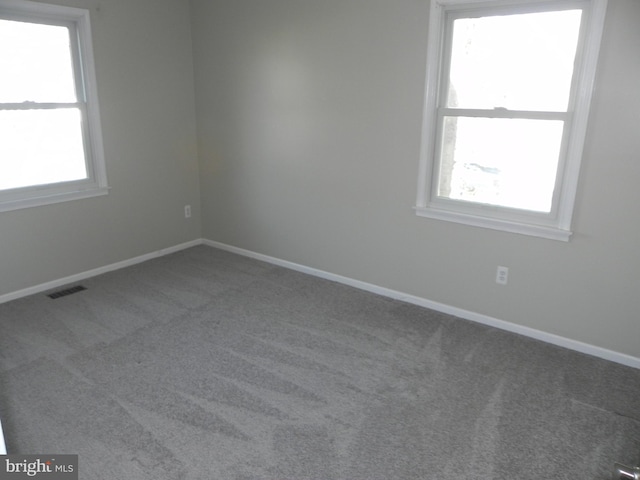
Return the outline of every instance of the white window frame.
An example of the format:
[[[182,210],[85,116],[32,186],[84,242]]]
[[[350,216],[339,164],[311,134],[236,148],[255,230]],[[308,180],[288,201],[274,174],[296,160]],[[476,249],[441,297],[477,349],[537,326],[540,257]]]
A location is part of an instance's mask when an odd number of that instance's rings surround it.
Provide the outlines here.
[[[0,191],[0,212],[104,195],[108,194],[108,189],[95,69],[89,11],[85,9],[20,0],[0,0],[0,18],[53,25],[64,25],[70,28],[77,99],[73,106],[81,111],[87,179],[11,189]],[[16,108],[38,108],[39,104],[25,104]],[[56,108],[56,104],[47,104],[47,108]]]
[[[415,211],[418,216],[568,242],[571,235],[571,223],[594,83],[602,33],[608,0],[431,0],[427,53],[427,65],[417,201]],[[560,159],[552,208],[549,214],[437,197],[438,168],[436,156],[438,147],[438,108],[443,106],[441,78],[445,56],[451,54],[445,50],[445,23],[449,14],[466,10],[481,11],[486,8],[486,15],[498,8],[504,12],[513,13],[531,11],[532,7],[539,11],[556,10],[568,7],[583,9],[583,21],[569,107],[565,121],[565,131],[562,149],[564,153]],[[519,118],[507,111],[495,112],[504,118]]]

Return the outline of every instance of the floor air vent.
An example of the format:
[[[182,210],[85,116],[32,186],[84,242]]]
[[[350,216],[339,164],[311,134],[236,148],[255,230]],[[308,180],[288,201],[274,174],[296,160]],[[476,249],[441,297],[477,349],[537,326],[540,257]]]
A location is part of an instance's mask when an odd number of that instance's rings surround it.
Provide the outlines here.
[[[49,294],[48,295],[51,299],[55,299],[73,294],[81,291],[86,290],[86,287],[80,285],[72,287]]]

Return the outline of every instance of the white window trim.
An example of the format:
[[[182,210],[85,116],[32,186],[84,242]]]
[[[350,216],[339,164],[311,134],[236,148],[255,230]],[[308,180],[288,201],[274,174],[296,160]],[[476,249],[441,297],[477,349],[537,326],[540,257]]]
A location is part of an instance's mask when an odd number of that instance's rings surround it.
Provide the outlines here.
[[[418,175],[418,190],[415,211],[418,216],[460,223],[475,226],[563,241],[568,241],[572,233],[571,224],[588,121],[606,9],[608,0],[578,0],[571,2],[555,0],[432,0],[430,14],[427,51],[427,64],[420,159]],[[435,162],[437,108],[440,91],[440,66],[444,45],[444,33],[443,28],[447,11],[472,7],[518,6],[536,4],[553,7],[559,3],[582,5],[587,15],[587,31],[582,48],[582,61],[578,66],[573,109],[567,146],[567,152],[561,172],[561,188],[560,195],[550,215],[471,203],[435,198],[433,182],[437,166]]]
[[[78,36],[80,76],[76,81],[81,81],[80,89],[84,91],[85,112],[87,125],[84,131],[86,141],[85,150],[88,178],[77,181],[13,189],[0,192],[0,212],[56,203],[104,195],[108,194],[108,190],[103,141],[93,51],[92,35],[89,10],[79,8],[46,4],[24,0],[0,0],[0,13],[6,16],[13,15],[32,18],[33,20],[69,22],[75,24],[75,32]]]

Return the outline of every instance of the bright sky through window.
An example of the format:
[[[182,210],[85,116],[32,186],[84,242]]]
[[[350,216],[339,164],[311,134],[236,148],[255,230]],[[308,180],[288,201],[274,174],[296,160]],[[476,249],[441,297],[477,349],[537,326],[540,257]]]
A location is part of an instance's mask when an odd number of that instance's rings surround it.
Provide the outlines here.
[[[454,21],[453,43],[450,73],[450,87],[447,106],[452,107],[491,109],[498,107],[513,110],[566,111],[568,104],[582,10],[563,11],[458,19]]]
[[[537,112],[566,112],[568,109],[582,10],[561,11],[454,19],[453,24],[452,45],[447,89],[443,108],[460,110],[443,115],[441,135],[440,172],[437,195],[444,198],[540,212],[551,212],[565,121],[548,118],[529,118]],[[495,118],[494,112],[504,111],[506,118]],[[523,113],[509,118],[506,110]]]
[[[0,63],[2,67],[0,78],[0,178],[0,190],[72,181],[87,178],[81,112],[78,108],[69,27],[4,20],[0,20]]]

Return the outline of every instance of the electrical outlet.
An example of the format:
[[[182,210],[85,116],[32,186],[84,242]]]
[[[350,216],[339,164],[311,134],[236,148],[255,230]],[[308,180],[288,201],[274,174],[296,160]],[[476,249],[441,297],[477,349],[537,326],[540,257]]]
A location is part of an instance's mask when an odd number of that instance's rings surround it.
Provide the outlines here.
[[[496,279],[496,283],[502,285],[507,285],[508,281],[508,275],[509,271],[508,267],[502,266],[498,266],[497,268]]]
[[[185,205],[184,210],[185,219],[186,218],[190,218],[191,216],[191,206],[189,205]]]

